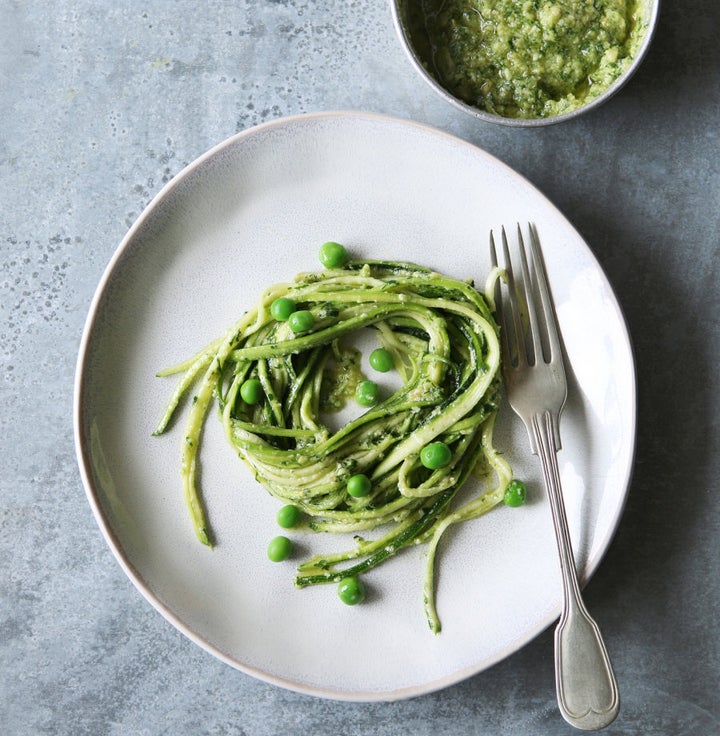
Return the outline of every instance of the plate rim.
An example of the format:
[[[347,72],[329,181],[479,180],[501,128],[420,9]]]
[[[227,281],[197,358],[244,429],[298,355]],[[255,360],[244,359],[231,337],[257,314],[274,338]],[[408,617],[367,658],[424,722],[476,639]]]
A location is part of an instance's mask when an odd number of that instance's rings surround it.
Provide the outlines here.
[[[544,206],[565,223],[595,265],[612,297],[612,305],[617,314],[621,340],[629,361],[631,401],[629,412],[628,462],[622,482],[624,491],[595,556],[587,560],[585,574],[580,582],[583,587],[591,580],[605,556],[616,533],[626,505],[633,474],[637,444],[637,370],[635,356],[625,315],[605,271],[584,239],[565,215],[528,179],[498,158],[477,145],[458,136],[425,123],[382,113],[347,110],[304,113],[273,119],[238,132],[211,147],[177,172],[151,199],[115,248],[93,293],[79,344],[73,384],[73,432],[76,456],[84,490],[95,520],[120,567],[144,598],[173,626],[196,645],[234,669],[267,683],[305,695],[332,700],[355,702],[391,702],[429,694],[461,682],[493,666],[530,643],[559,617],[559,605],[524,633],[522,637],[477,665],[467,666],[429,682],[390,690],[338,690],[325,686],[310,685],[290,678],[272,674],[251,665],[239,662],[208,641],[183,620],[153,592],[141,573],[127,557],[117,536],[103,511],[94,482],[88,442],[84,432],[86,372],[89,356],[88,352],[102,304],[116,269],[130,248],[135,236],[163,200],[207,161],[241,141],[269,130],[317,120],[352,119],[413,128],[430,135],[445,139],[456,146],[466,147],[523,182],[543,202]]]

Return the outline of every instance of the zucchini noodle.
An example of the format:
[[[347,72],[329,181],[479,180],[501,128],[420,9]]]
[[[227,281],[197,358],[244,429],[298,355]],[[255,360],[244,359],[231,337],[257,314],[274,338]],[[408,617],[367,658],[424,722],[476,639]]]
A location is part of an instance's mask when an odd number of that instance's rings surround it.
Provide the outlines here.
[[[205,545],[213,546],[196,478],[202,428],[212,406],[217,404],[227,440],[250,469],[255,479],[277,499],[300,508],[312,530],[356,534],[352,550],[312,557],[298,566],[295,582],[298,587],[333,582],[368,571],[410,545],[427,544],[423,605],[431,629],[438,633],[441,624],[435,607],[434,572],[437,544],[450,525],[478,517],[499,503],[513,474],[493,446],[492,437],[501,391],[499,331],[492,314],[492,289],[500,273],[496,268],[489,276],[485,296],[468,283],[452,279],[411,263],[351,260],[345,267],[298,275],[293,283],[276,285],[266,290],[255,305],[225,334],[190,359],[158,375],[183,374],[154,434],[164,433],[184,397],[192,393],[182,445],[181,470],[185,496],[197,536]],[[329,429],[322,417],[346,377],[351,355],[345,340],[362,328],[370,328],[391,356],[403,386],[334,432]],[[297,334],[271,315],[270,306],[279,296],[291,299],[299,309],[311,311],[314,321],[309,331]],[[419,461],[422,448],[439,440],[451,448],[451,460],[441,468],[429,470]],[[456,499],[460,488],[474,471],[489,487],[467,501]],[[360,472],[371,480],[371,493],[358,499],[347,493],[347,479]],[[248,379],[259,379],[265,396],[258,404],[248,405],[239,390]],[[370,542],[356,533],[380,528],[380,536]]]

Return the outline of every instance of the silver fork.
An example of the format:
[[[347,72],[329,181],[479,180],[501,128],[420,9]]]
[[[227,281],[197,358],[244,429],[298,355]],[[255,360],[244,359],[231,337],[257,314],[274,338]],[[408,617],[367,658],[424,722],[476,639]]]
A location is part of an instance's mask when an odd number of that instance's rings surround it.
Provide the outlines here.
[[[536,228],[529,224],[529,251],[518,224],[519,278],[513,270],[506,230],[501,231],[502,249],[507,286],[504,303],[500,281],[496,284],[495,301],[496,312],[501,331],[504,375],[509,403],[524,423],[529,435],[532,452],[540,456],[558,546],[563,586],[563,602],[561,615],[555,631],[555,676],[559,709],[566,721],[578,729],[595,730],[608,726],[617,716],[619,709],[619,694],[614,674],[600,630],[589,614],[582,600],[564,505],[556,454],[561,447],[559,421],[567,396],[567,385],[560,338]],[[493,265],[499,265],[494,236],[490,233],[490,248]]]

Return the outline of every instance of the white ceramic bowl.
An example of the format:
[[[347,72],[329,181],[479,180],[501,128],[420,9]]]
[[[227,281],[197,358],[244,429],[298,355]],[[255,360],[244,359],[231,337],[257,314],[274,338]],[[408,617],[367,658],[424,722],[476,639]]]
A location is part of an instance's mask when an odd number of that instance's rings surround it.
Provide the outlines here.
[[[418,0],[390,0],[393,19],[399,40],[412,64],[426,82],[444,99],[452,105],[465,111],[480,120],[515,127],[541,127],[576,118],[603,104],[621,89],[636,71],[644,58],[651,42],[657,22],[660,4],[659,0],[645,0],[645,32],[636,54],[628,68],[603,93],[574,109],[560,115],[532,118],[511,118],[492,113],[470,104],[460,99],[447,89],[432,73],[427,62],[417,51],[409,27],[407,8],[410,3]]]

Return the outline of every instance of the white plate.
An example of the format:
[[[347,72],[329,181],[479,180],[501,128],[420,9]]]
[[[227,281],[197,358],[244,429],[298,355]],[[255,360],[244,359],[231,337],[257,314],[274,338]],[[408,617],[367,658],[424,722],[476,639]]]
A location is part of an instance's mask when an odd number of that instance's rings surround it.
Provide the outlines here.
[[[460,278],[474,277],[482,285],[489,268],[488,231],[505,223],[535,221],[540,232],[571,368],[571,393],[562,424],[564,444],[559,461],[577,560],[584,580],[592,574],[611,540],[623,508],[632,466],[635,432],[635,376],[627,330],[610,286],[587,246],[563,216],[529,183],[484,151],[439,131],[405,121],[361,113],[327,113],[280,120],[238,134],[189,165],[161,191],[127,234],[109,265],[94,298],[83,337],[76,379],[75,428],[80,469],[96,519],[120,564],[146,598],[177,628],[211,653],[248,674],[294,690],[330,698],[366,701],[403,698],[435,690],[477,673],[522,646],[550,624],[559,613],[561,584],[549,510],[524,430],[505,407],[496,440],[528,484],[530,503],[519,509],[500,508],[447,534],[439,554],[437,598],[443,633],[433,636],[425,622],[421,598],[422,548],[409,549],[368,576],[371,598],[362,606],[344,607],[331,585],[296,591],[293,585],[294,563],[270,564],[265,552],[268,539],[280,532],[273,519],[279,504],[257,485],[227,445],[213,416],[208,422],[201,459],[205,503],[218,543],[212,552],[194,537],[179,482],[180,425],[161,438],[150,437],[175,380],[155,378],[155,371],[184,358],[226,330],[268,285],[319,267],[316,248],[328,239],[343,242],[359,257],[416,261]],[[351,540],[309,533],[296,535],[303,551],[344,548]]]

